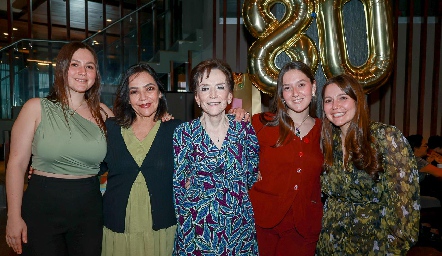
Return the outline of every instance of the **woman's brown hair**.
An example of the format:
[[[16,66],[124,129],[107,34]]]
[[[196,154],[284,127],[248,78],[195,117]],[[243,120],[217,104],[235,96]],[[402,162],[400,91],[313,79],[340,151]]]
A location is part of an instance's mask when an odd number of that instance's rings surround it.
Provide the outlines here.
[[[295,130],[295,126],[293,121],[289,115],[288,112],[287,106],[284,102],[283,95],[283,78],[286,73],[291,70],[297,70],[301,72],[307,76],[312,84],[315,82],[314,74],[309,66],[302,62],[298,61],[294,61],[288,63],[284,65],[279,74],[277,82],[277,87],[270,106],[270,112],[276,115],[272,117],[265,113],[260,113],[260,120],[264,125],[271,126],[279,126],[279,138],[273,147],[278,147],[283,145],[287,138],[291,139],[293,136],[293,131]],[[309,105],[309,115],[314,118],[317,117],[316,111],[317,107],[316,97],[312,97],[311,101]]]
[[[191,79],[190,84],[190,89],[196,93],[199,84],[202,80],[205,73],[208,78],[212,69],[216,69],[221,71],[226,77],[226,82],[228,86],[229,92],[232,92],[234,87],[234,83],[232,70],[228,64],[220,60],[216,59],[210,59],[201,62],[196,66],[192,70],[190,76]]]
[[[60,50],[56,58],[55,77],[53,86],[47,98],[51,101],[60,103],[66,116],[66,112],[69,108],[69,95],[68,72],[72,58],[75,52],[80,49],[86,49],[93,55],[96,68],[96,77],[94,83],[90,89],[86,91],[84,97],[94,119],[97,123],[101,130],[106,131],[105,125],[101,113],[102,110],[100,106],[100,94],[101,78],[99,72],[97,55],[93,49],[87,44],[80,42],[72,42],[63,46]]]
[[[373,145],[374,139],[370,132],[370,125],[369,110],[362,87],[358,81],[352,77],[346,74],[342,74],[331,78],[326,82],[322,89],[322,97],[324,100],[324,94],[328,85],[333,84],[337,85],[342,91],[354,100],[356,109],[355,114],[349,125],[345,139],[344,144],[346,151],[344,158],[345,164],[350,159],[357,169],[363,170],[371,176],[374,180],[378,180],[379,176],[379,172],[383,172],[379,153]],[[329,121],[324,114],[322,129],[322,139],[324,155],[324,165],[326,172],[333,164],[333,134],[340,134],[340,129]]]

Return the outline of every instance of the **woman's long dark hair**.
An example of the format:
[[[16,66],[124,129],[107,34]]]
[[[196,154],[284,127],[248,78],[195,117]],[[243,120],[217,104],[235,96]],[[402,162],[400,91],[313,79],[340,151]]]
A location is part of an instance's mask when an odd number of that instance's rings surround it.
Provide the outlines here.
[[[160,97],[158,107],[155,113],[154,120],[156,121],[160,119],[163,115],[167,113],[167,102],[165,96],[165,91],[164,87],[157,74],[155,70],[146,63],[140,63],[130,67],[122,76],[119,86],[116,93],[116,97],[113,110],[117,124],[125,128],[128,128],[132,125],[136,118],[136,114],[134,110],[130,104],[130,96],[129,83],[138,75],[144,72],[152,76],[159,89],[160,93],[163,97]]]
[[[343,143],[347,152],[344,157],[345,164],[350,159],[357,169],[363,170],[371,176],[374,180],[378,180],[379,176],[379,172],[383,172],[383,168],[381,164],[380,155],[376,147],[372,147],[374,140],[370,132],[370,125],[369,110],[362,87],[358,81],[349,75],[343,74],[329,79],[323,87],[322,92],[322,97],[324,100],[324,94],[327,87],[331,84],[336,84],[341,90],[355,101],[356,108],[355,115],[350,122],[345,139]],[[322,129],[322,137],[324,156],[324,165],[326,172],[333,164],[333,134],[340,133],[340,129],[329,121],[324,114]]]
[[[56,59],[55,76],[54,83],[47,97],[50,101],[60,103],[66,116],[66,112],[69,108],[69,95],[68,72],[72,58],[75,52],[80,49],[86,49],[93,55],[96,68],[96,76],[95,81],[91,88],[85,92],[85,99],[93,117],[102,131],[106,131],[105,125],[101,113],[102,110],[100,106],[100,96],[101,78],[99,73],[98,60],[96,53],[89,45],[81,42],[71,42],[62,47],[59,52]]]
[[[297,70],[301,72],[307,76],[310,80],[312,85],[315,81],[314,75],[310,67],[304,63],[299,61],[294,61],[288,63],[284,65],[279,74],[277,82],[277,88],[272,100],[270,107],[270,112],[276,115],[272,117],[265,113],[260,113],[260,120],[264,125],[271,126],[279,126],[279,137],[274,147],[278,147],[283,145],[287,138],[291,139],[293,136],[293,131],[295,127],[294,123],[291,117],[289,116],[287,107],[283,100],[283,78],[286,73],[291,70]],[[317,107],[316,97],[312,97],[309,107],[309,115],[314,118],[317,117],[316,111]]]

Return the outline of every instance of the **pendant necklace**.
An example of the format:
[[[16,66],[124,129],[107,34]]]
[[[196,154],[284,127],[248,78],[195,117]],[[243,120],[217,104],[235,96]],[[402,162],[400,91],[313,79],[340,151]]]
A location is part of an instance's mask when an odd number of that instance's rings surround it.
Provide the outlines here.
[[[299,129],[309,116],[308,114],[303,120],[299,126],[295,127],[295,134],[297,137],[301,137],[301,134],[300,129]]]
[[[202,126],[206,129],[207,134],[209,134],[209,132],[207,130],[206,122],[205,118],[203,118],[203,122]],[[225,119],[228,117],[224,116],[223,121],[225,126]],[[220,142],[219,135],[217,137],[217,142]],[[209,136],[210,138],[210,135]]]
[[[80,107],[84,104],[85,100],[83,100],[81,104],[74,110],[70,113],[71,116],[75,114]]]
[[[206,131],[210,138],[210,136],[208,132],[206,126],[207,128],[206,123],[206,121],[204,117],[203,122],[204,120],[204,125],[203,126],[206,130]],[[217,137],[217,142],[221,141],[219,139],[219,134]]]

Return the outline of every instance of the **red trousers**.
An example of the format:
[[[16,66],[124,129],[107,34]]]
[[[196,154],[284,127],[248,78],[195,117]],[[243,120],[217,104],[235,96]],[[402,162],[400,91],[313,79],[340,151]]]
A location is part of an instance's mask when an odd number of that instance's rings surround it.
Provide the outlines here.
[[[293,217],[293,210],[291,207],[287,213],[279,224],[272,228],[263,228],[257,225],[256,226],[258,244],[259,254],[262,256],[311,256],[315,255],[316,245],[317,241],[307,240],[297,231]]]

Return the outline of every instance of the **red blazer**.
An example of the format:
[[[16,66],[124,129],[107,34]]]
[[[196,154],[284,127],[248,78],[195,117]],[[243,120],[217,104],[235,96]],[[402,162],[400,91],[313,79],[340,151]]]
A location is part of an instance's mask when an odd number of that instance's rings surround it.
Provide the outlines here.
[[[260,155],[259,169],[263,179],[255,183],[249,192],[250,197],[254,211],[256,225],[265,228],[271,228],[275,226],[280,222],[291,207],[293,207],[293,215],[298,232],[306,238],[310,237],[317,240],[321,229],[322,211],[320,180],[323,162],[323,156],[320,146],[320,141],[321,121],[316,118],[315,124],[311,130],[302,140],[296,136],[287,144],[276,148],[272,147],[276,142],[279,136],[279,127],[264,126],[259,119],[259,114],[252,117],[252,124],[254,127],[257,135],[260,148]]]

